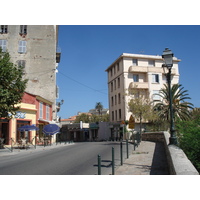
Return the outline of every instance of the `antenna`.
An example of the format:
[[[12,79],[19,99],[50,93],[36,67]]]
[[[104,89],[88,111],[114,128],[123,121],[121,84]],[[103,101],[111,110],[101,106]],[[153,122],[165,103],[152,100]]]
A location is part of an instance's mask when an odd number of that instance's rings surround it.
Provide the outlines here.
[[[146,51],[142,50],[138,52],[141,54],[145,54],[143,53]]]

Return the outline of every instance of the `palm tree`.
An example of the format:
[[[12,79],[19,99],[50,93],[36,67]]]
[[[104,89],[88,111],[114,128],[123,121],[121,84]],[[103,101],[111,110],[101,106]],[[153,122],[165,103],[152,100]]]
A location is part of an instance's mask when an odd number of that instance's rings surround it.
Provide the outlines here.
[[[190,118],[190,110],[193,109],[193,104],[188,102],[188,101],[186,100],[191,99],[188,95],[187,90],[184,90],[184,86],[183,88],[181,84],[174,84],[172,87],[171,91],[172,93],[172,103],[174,118],[175,122],[178,119],[182,120],[186,120]],[[157,101],[153,101],[157,103],[156,104],[154,107],[155,110],[158,111],[159,118],[169,122],[170,118],[169,103],[169,90],[168,85],[165,84],[164,87],[160,91],[159,97],[160,96],[162,100],[158,102]]]
[[[95,108],[98,112],[100,114],[98,115],[102,114],[103,106],[101,102],[97,102]]]

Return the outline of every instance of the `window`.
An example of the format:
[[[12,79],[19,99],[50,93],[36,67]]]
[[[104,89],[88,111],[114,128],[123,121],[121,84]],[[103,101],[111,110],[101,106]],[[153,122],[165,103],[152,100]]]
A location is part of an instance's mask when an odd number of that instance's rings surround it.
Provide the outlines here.
[[[118,104],[121,104],[121,95],[122,94],[118,93]]]
[[[121,109],[119,109],[119,120],[121,120]]]
[[[118,88],[120,88],[120,76],[118,79]]]
[[[114,104],[114,100],[112,96],[111,98],[111,106],[115,105]]]
[[[0,47],[2,50],[2,52],[6,52],[6,47],[7,41],[5,40],[0,40]]]
[[[137,59],[133,59],[132,62],[133,67],[134,66],[138,66],[138,60]]]
[[[139,75],[138,74],[134,74],[133,77],[133,81],[135,82],[139,82]]]
[[[159,90],[153,90],[153,100],[160,100],[161,97],[159,95]]]
[[[0,25],[0,33],[3,34],[7,33],[8,31],[8,25]]]
[[[25,60],[19,60],[17,61],[18,67],[21,66],[23,67],[23,76],[26,72],[25,71]]]
[[[155,66],[155,60],[148,60],[148,66]]]
[[[110,73],[111,78],[113,74],[112,69],[111,67],[110,72]]]
[[[18,52],[24,54],[22,53],[26,53],[26,41],[19,41]]]
[[[117,95],[115,95],[115,105],[117,105]]]
[[[20,34],[22,35],[26,35],[27,33],[27,25],[20,25]]]
[[[46,105],[46,120],[50,120],[49,112],[50,108],[49,105]]]
[[[42,119],[43,117],[43,103],[41,101],[39,104],[39,118]]]
[[[152,74],[152,83],[159,83],[159,75],[157,74]]]
[[[18,61],[18,66],[23,66],[25,69],[25,60],[18,60],[17,63]]]
[[[113,92],[113,82],[111,82],[111,92]]]
[[[119,71],[120,70],[119,63],[117,63],[117,71]]]
[[[114,121],[114,111],[112,111],[112,121]]]

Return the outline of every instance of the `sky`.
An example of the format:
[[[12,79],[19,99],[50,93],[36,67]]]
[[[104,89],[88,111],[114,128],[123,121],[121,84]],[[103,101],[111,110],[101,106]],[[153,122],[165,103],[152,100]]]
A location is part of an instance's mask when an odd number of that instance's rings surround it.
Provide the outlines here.
[[[106,68],[110,65],[123,53],[128,53],[154,55],[162,55],[163,51],[166,47],[170,48],[174,54],[174,56],[182,60],[179,63],[179,67],[180,79],[179,83],[183,85],[184,89],[188,90],[188,93],[191,98],[190,102],[194,104],[195,107],[200,107],[199,93],[198,88],[200,84],[200,58],[200,26],[186,25],[61,25],[59,28],[59,35],[58,44],[61,49],[61,61],[59,64],[57,76],[57,83],[59,87],[59,98],[57,101],[65,100],[58,115],[63,119],[77,114],[77,112],[87,112],[91,109],[94,109],[97,102],[101,102],[104,108],[108,108],[108,96],[107,75]]]

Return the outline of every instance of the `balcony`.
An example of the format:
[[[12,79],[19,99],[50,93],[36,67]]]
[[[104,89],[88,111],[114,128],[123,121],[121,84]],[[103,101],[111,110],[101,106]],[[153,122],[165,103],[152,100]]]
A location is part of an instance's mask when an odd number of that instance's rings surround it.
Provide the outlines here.
[[[139,72],[143,73],[147,73],[148,72],[148,68],[147,67],[135,66],[130,66],[129,68],[129,72],[132,73]]]
[[[148,82],[131,82],[129,86],[130,89],[148,89],[149,87]]]
[[[57,47],[56,52],[56,63],[60,63],[61,53],[61,51],[60,47]]]
[[[161,67],[153,67],[137,66],[130,66],[129,68],[129,72],[132,73],[149,73],[147,72],[156,73],[164,73],[164,69]],[[174,68],[172,68],[172,74],[176,74],[176,69]]]

